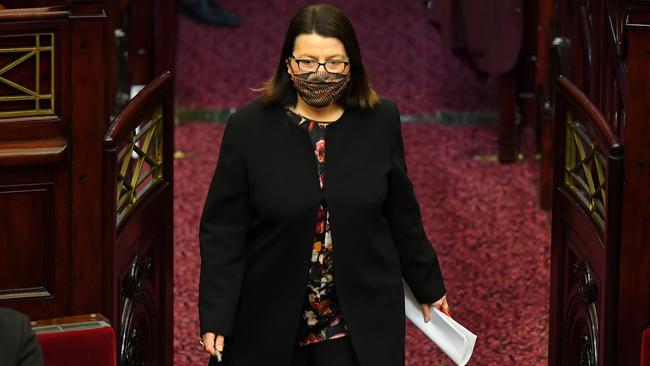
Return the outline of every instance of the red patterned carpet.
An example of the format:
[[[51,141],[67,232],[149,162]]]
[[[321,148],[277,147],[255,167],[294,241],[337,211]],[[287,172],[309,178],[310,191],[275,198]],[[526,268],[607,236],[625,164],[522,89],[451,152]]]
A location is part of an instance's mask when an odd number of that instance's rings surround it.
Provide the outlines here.
[[[496,132],[493,126],[446,126],[428,123],[404,123],[403,130],[409,172],[420,203],[427,234],[437,250],[446,279],[453,316],[479,336],[471,365],[546,365],[550,247],[550,235],[547,214],[537,208],[537,162],[528,160],[512,165],[502,165],[473,158],[495,153]],[[496,109],[495,81],[479,79],[463,61],[442,48],[436,31],[428,24],[420,1],[375,0],[371,1],[332,1],[342,6],[355,25],[361,43],[364,58],[375,86],[380,94],[396,101],[404,114],[427,114],[441,110],[478,111]],[[179,45],[177,79],[177,103],[183,107],[206,108],[239,107],[255,96],[247,87],[257,85],[269,76],[290,16],[305,1],[293,0],[225,1],[221,4],[244,17],[243,26],[235,30],[203,26],[184,18],[179,21]],[[199,349],[197,301],[199,260],[197,235],[199,218],[211,176],[217,160],[223,125],[192,123],[176,128],[176,148],[187,155],[175,161],[175,366],[204,365],[207,359]],[[453,365],[416,329],[407,322],[407,366]]]
[[[453,56],[450,51],[441,47],[439,35],[427,21],[427,13],[420,0],[392,1],[388,0],[358,1],[335,1],[328,2],[341,6],[353,23],[361,46],[363,58],[371,80],[379,93],[396,100],[402,113],[432,113],[438,110],[495,110],[497,106],[496,83],[491,79],[483,81],[475,75],[462,59]],[[176,94],[178,103],[184,107],[221,108],[239,107],[256,95],[249,88],[258,86],[269,77],[277,64],[280,48],[291,17],[299,7],[311,2],[300,0],[272,0],[238,1],[221,1],[223,6],[241,15],[243,19],[242,26],[236,29],[208,27],[196,23],[184,17],[179,18],[179,28],[177,65],[178,73]]]

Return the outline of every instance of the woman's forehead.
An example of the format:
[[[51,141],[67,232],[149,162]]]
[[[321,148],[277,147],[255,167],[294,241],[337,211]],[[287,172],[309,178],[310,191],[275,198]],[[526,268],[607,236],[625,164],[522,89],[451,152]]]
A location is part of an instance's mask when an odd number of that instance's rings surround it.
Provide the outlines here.
[[[295,56],[309,56],[318,57],[347,56],[344,44],[338,39],[334,37],[325,37],[312,32],[311,34],[302,34],[296,37],[294,44],[294,48],[293,52]]]

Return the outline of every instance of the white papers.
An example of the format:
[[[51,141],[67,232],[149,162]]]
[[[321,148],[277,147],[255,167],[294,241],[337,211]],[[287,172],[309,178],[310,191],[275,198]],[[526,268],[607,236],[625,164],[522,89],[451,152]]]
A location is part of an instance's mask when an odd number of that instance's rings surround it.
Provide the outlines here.
[[[466,365],[472,354],[477,337],[453,319],[432,306],[432,316],[430,321],[425,324],[421,306],[414,296],[408,285],[404,281],[405,305],[405,309],[406,317],[429,338],[451,359],[458,365],[462,366]]]

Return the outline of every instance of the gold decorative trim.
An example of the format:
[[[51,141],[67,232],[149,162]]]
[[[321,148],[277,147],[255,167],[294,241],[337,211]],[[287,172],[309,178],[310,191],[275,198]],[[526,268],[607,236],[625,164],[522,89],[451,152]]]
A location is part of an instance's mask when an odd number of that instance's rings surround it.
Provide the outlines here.
[[[118,174],[116,194],[116,223],[118,227],[127,215],[138,205],[144,195],[159,183],[163,178],[163,109],[161,104],[153,111],[151,119],[144,121],[135,130],[131,132],[126,144],[120,150],[117,157]]]
[[[606,172],[608,168],[606,159],[600,151],[596,142],[589,134],[587,130],[580,122],[576,121],[570,111],[567,111],[567,127],[564,184],[574,195],[589,214],[603,234],[604,230],[606,197]]]
[[[4,47],[0,46],[0,56],[8,55],[16,55],[13,59],[5,64],[0,64],[0,85],[9,86],[19,93],[14,95],[0,95],[0,117],[18,117],[50,115],[54,115],[55,97],[55,40],[54,33],[37,33],[33,34],[17,34],[0,36],[0,44],[20,44],[21,46]],[[34,58],[34,83],[33,87],[11,80],[10,71],[22,64],[29,62]],[[41,94],[43,66],[44,61],[49,61],[49,89]],[[11,109],[15,107],[1,108],[18,101],[31,101],[27,107]]]

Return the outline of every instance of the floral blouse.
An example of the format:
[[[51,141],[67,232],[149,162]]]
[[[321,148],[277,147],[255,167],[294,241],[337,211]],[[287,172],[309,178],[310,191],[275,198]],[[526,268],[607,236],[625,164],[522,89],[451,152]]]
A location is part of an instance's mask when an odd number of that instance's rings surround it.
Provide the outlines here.
[[[331,237],[327,205],[324,198],[321,201],[316,221],[312,245],[311,265],[308,274],[309,278],[298,337],[298,345],[303,346],[341,337],[348,335],[347,325],[338,302],[334,279],[333,246]],[[307,131],[310,135],[318,165],[319,180],[321,189],[324,189],[325,141],[324,136],[325,129],[330,122],[319,122],[306,119],[287,108],[286,112],[289,119]]]

